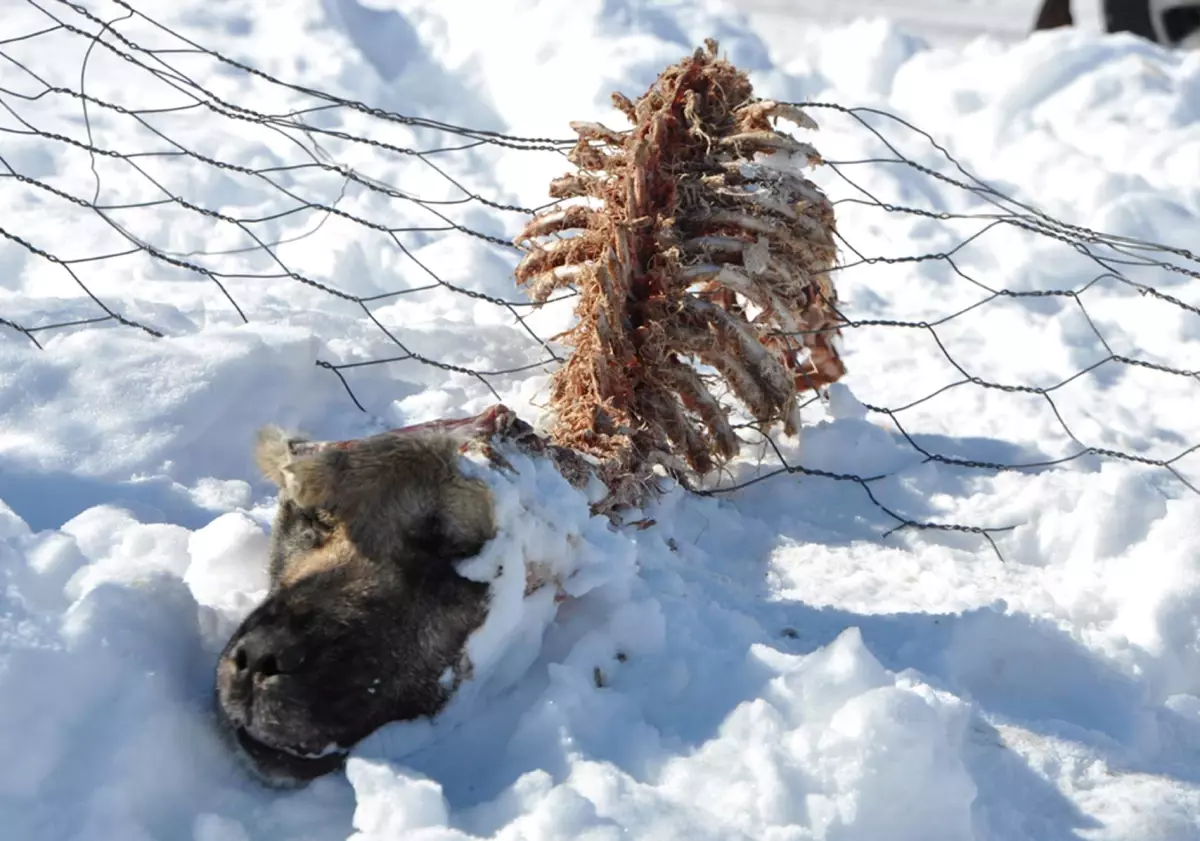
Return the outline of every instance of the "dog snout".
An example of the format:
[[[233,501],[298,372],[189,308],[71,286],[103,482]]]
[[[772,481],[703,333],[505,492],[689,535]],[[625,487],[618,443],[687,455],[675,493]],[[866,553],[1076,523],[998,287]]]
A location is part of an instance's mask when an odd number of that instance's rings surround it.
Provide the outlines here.
[[[308,656],[303,641],[281,629],[268,624],[259,624],[242,632],[226,650],[219,668],[219,685],[222,701],[233,718],[243,723],[249,723],[256,694],[261,693],[287,676],[294,674],[301,669]]]
[[[295,673],[305,661],[305,653],[302,643],[296,640],[282,639],[280,634],[272,632],[272,628],[260,626],[243,635],[233,647],[228,656],[232,662],[234,678],[240,681],[249,681],[251,685],[278,675]]]

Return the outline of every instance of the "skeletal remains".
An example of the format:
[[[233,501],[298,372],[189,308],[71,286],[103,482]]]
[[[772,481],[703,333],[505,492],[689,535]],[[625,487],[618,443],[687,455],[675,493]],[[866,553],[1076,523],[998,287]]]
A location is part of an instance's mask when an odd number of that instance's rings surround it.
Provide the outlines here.
[[[495,582],[465,576],[461,565],[499,543],[493,497],[487,483],[463,468],[470,453],[494,471],[510,470],[505,452],[542,460],[576,488],[602,488],[592,511],[611,516],[646,499],[664,470],[682,480],[709,472],[735,456],[740,446],[718,381],[761,427],[779,423],[789,435],[798,429],[798,393],[831,383],[845,372],[834,341],[839,321],[829,270],[835,261],[833,208],[822,192],[797,171],[820,160],[814,148],[777,131],[770,121],[782,117],[809,129],[816,126],[795,106],[753,99],[746,76],[718,57],[714,42],[668,70],[636,104],[617,94],[613,100],[636,125],[622,133],[591,123],[574,126],[581,138],[570,158],[582,171],[555,181],[552,195],[594,200],[549,211],[533,219],[520,236],[528,253],[515,275],[537,303],[568,283],[579,289],[578,325],[565,335],[573,353],[551,382],[552,429],[545,439],[501,405],[470,419],[436,422],[349,442],[315,442],[268,427],[256,442],[256,462],[280,492],[271,541],[269,594],[232,635],[216,666],[216,704],[222,728],[262,778],[279,783],[305,781],[339,768],[350,748],[384,723],[440,714],[472,674],[468,644],[494,613]],[[527,562],[524,597],[552,604],[572,588],[552,570]]]

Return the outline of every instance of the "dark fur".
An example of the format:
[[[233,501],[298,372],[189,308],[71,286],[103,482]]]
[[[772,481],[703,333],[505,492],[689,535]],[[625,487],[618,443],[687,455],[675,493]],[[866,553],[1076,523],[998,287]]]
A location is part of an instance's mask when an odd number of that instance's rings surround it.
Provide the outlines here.
[[[254,453],[263,474],[280,486],[280,500],[270,542],[271,592],[234,633],[219,660],[216,677],[217,710],[223,726],[264,779],[278,783],[299,782],[336,770],[351,746],[385,723],[436,714],[450,697],[442,677],[460,662],[467,637],[484,622],[487,606],[487,585],[458,576],[454,562],[477,554],[495,533],[492,498],[484,483],[464,477],[457,467],[457,443],[437,433],[370,438],[347,450],[331,449],[312,457],[292,458],[283,432],[269,428],[260,433]],[[320,758],[302,755],[320,753],[332,744],[333,750]]]

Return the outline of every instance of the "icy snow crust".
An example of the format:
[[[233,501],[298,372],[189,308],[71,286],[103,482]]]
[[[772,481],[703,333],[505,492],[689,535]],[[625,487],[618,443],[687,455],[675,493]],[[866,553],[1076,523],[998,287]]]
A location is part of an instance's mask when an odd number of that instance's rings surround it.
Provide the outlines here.
[[[235,228],[171,204],[111,213],[134,234],[176,254],[217,253],[248,327],[208,280],[136,255],[75,265],[95,295],[173,338],[105,326],[39,334],[44,350],[0,326],[0,838],[27,841],[374,839],[835,839],[839,841],[990,839],[1200,839],[1200,501],[1163,470],[1089,457],[1052,470],[992,474],[926,461],[874,406],[901,407],[961,378],[923,330],[864,328],[846,336],[850,375],[828,406],[807,408],[803,464],[836,473],[889,476],[872,488],[887,506],[918,519],[1015,528],[995,535],[1004,562],[975,534],[899,531],[854,483],[780,476],[726,497],[692,498],[674,491],[645,513],[656,525],[616,533],[586,515],[586,500],[534,461],[492,477],[507,531],[463,572],[495,580],[496,610],[471,646],[480,671],[441,721],[389,725],[358,746],[345,772],[295,792],[266,791],[246,777],[212,732],[208,711],[216,652],[266,589],[265,548],[275,499],[250,465],[252,430],[273,421],[331,440],[480,410],[496,400],[475,378],[404,362],[349,372],[374,421],[355,410],[336,377],[312,364],[394,357],[396,349],[358,307],[288,279]],[[285,79],[396,111],[531,136],[562,136],[569,119],[610,119],[608,92],[638,93],[662,67],[713,34],[765,95],[880,107],[925,128],[988,182],[1072,223],[1194,248],[1200,193],[1200,54],[1171,55],[1133,40],[1064,32],[1009,46],[986,40],[943,51],[877,22],[796,25],[787,55],[772,54],[737,18],[706,2],[179,2],[154,6],[164,25]],[[1200,368],[1196,315],[1110,282],[1071,298],[1000,299],[939,326],[939,337],[969,374],[991,382],[1051,386],[1113,353],[1193,371]],[[1062,417],[1087,445],[1169,459],[1200,439],[1194,379],[1108,363],[1054,393]],[[1053,461],[1077,450],[1043,397],[971,386],[947,391],[900,414],[906,432],[929,451],[988,462]],[[482,370],[514,370],[539,358],[540,350],[504,308],[438,286],[377,305],[375,315],[425,357]],[[431,282],[386,236],[336,217],[305,239],[319,217],[299,212],[264,223],[283,263],[331,286],[363,296]],[[861,266],[838,278],[850,317],[934,322],[984,296],[942,261]],[[1082,288],[1099,270],[1063,245],[996,228],[956,255],[957,267],[998,289]],[[121,162],[46,139],[4,133],[0,155],[12,169],[90,200],[98,173],[109,206],[160,200],[163,194]],[[0,226],[63,258],[122,252],[130,246],[97,216],[15,179],[0,177]],[[33,325],[97,313],[62,269],[0,238],[0,316]],[[139,159],[169,192],[231,215],[266,217],[292,205],[271,185],[179,156]],[[559,155],[469,150],[438,156],[438,166],[490,200],[534,207],[565,163]],[[840,230],[863,253],[897,257],[944,252],[979,227],[839,204]],[[295,161],[296,149],[277,135],[193,109],[157,118],[172,140],[212,157],[265,169]],[[407,242],[423,266],[457,286],[512,299],[510,258],[466,235],[422,234]],[[845,166],[860,187],[893,204],[986,214],[995,207],[900,165]],[[139,108],[179,106],[179,92],[97,48],[88,59],[88,94]],[[459,197],[425,162],[323,137],[340,161],[426,199]],[[280,114],[312,101],[196,56],[175,56],[200,83],[242,107]],[[87,40],[61,32],[3,46],[53,85],[76,86]],[[855,121],[818,109],[815,145],[833,161],[887,156]],[[317,126],[425,149],[444,139],[343,109],[310,116]],[[77,99],[45,95],[19,104],[20,116],[42,129],[89,143]],[[396,228],[433,224],[415,206],[352,188],[338,208]],[[164,147],[130,118],[91,108],[92,144],[127,152]],[[537,558],[567,573],[573,597],[554,613],[549,589],[522,600],[519,561]],[[504,402],[534,421],[545,376],[526,372],[492,379]],[[2,0],[0,34],[6,39],[47,27],[31,4]],[[1200,294],[1187,276],[1127,267],[1127,274],[1195,306]],[[951,168],[920,136],[872,119],[907,155],[941,172]],[[342,182],[305,173],[276,175],[309,201],[334,202]],[[473,203],[445,211],[464,224],[508,236],[513,223]],[[0,62],[0,87],[36,94],[42,87],[14,65]],[[569,303],[529,319],[541,336],[567,323]],[[154,47],[163,33],[129,24],[132,40]],[[1173,465],[1195,484],[1195,455]],[[862,195],[822,173],[835,196]]]

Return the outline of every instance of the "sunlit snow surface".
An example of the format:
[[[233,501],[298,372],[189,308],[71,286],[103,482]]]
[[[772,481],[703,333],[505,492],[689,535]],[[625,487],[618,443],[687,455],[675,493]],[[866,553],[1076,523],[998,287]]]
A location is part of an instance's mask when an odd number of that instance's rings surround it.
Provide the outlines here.
[[[45,31],[54,21],[25,0],[0,0],[0,172],[0,316],[28,329],[104,315],[80,284],[122,317],[167,335],[104,322],[24,335],[0,324],[0,835],[18,841],[321,839],[892,839],[1200,839],[1200,498],[1184,484],[1200,481],[1200,386],[1193,377],[1115,359],[1200,371],[1200,290],[1188,274],[1090,259],[1068,244],[994,221],[989,200],[900,163],[865,125],[836,109],[811,109],[822,130],[807,137],[833,164],[815,176],[836,200],[847,268],[836,276],[846,316],[868,324],[845,335],[850,373],[825,404],[806,408],[803,442],[780,441],[789,461],[838,476],[885,477],[868,485],[816,475],[777,476],[720,497],[669,494],[645,514],[655,525],[614,534],[585,516],[586,501],[528,462],[510,490],[506,549],[598,572],[552,623],[545,600],[519,603],[511,586],[480,655],[498,679],[463,698],[446,722],[394,724],[364,742],[341,773],[294,792],[267,791],[245,776],[211,731],[209,708],[215,653],[263,593],[272,489],[252,471],[252,431],[270,421],[330,438],[478,411],[499,399],[534,421],[544,398],[546,349],[537,342],[569,324],[570,300],[531,314],[510,279],[515,252],[446,227],[446,221],[507,240],[524,217],[462,197],[533,208],[568,165],[559,153],[480,146],[419,157],[398,152],[470,145],[463,137],[345,107],[303,112],[323,153],[246,113],[284,117],[315,106],[307,87],[387,111],[531,138],[566,138],[569,120],[611,120],[610,92],[638,95],[660,70],[712,35],[765,95],[884,110],[925,131],[990,186],[1074,225],[1196,250],[1200,196],[1200,57],[1078,31],[937,49],[876,19],[836,25],[809,20],[761,39],[733,13],[705,2],[235,2],[142,4],[165,28],[297,87],[288,89],[197,52],[112,2],[82,5],[139,45],[236,110],[191,107],[184,77],[133,66],[77,33]],[[927,138],[901,123],[864,112],[867,124],[922,167],[968,180]],[[1025,465],[1072,457],[1086,447],[1172,463],[1173,470],[1097,453],[1044,470],[999,471],[942,460]],[[996,531],[898,530],[887,509],[906,519]],[[880,210],[874,202],[982,217],[950,220]],[[374,191],[313,160],[344,166],[399,193]],[[39,0],[46,11],[93,33],[64,3]],[[341,371],[366,413],[326,367],[401,357]],[[108,208],[105,218],[28,180]],[[758,453],[751,449],[732,479],[754,478]],[[992,296],[1000,291],[1075,290],[1079,295]],[[1113,270],[1186,306],[1119,282]],[[126,233],[178,264],[136,251]],[[97,103],[161,112],[131,117]],[[399,194],[435,201],[440,218]],[[71,262],[75,276],[25,245]]]

